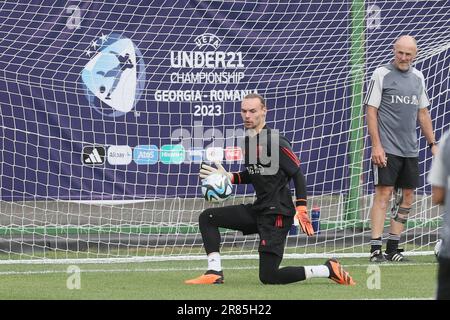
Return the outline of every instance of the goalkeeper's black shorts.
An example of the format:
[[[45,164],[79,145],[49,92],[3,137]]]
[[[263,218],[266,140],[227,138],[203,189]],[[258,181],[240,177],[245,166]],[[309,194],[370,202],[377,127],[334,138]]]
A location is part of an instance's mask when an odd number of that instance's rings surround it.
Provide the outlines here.
[[[214,225],[229,229],[242,231],[244,235],[253,234],[259,234],[260,240],[258,251],[273,253],[281,257],[283,256],[284,249],[287,235],[294,221],[294,217],[278,214],[273,211],[269,213],[258,210],[254,210],[251,204],[245,205],[238,205],[207,209],[212,221]]]

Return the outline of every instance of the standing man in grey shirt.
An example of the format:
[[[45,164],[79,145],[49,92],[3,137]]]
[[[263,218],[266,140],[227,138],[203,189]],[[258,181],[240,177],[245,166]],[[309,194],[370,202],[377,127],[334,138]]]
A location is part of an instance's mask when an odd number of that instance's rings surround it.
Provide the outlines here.
[[[434,204],[445,204],[445,209],[443,217],[443,224],[441,236],[442,242],[438,258],[439,262],[437,297],[437,299],[450,299],[450,213],[450,137],[450,132],[447,132],[442,138],[440,144],[440,149],[434,160],[428,177],[428,181],[432,186],[432,199]]]
[[[370,261],[374,262],[393,261],[406,261],[398,246],[400,237],[408,218],[414,199],[414,190],[418,185],[419,172],[418,165],[418,141],[416,131],[417,121],[419,122],[422,132],[426,139],[433,155],[437,152],[437,148],[429,112],[427,108],[430,104],[426,91],[424,78],[423,74],[411,65],[417,54],[417,46],[416,41],[412,36],[404,35],[396,40],[393,48],[394,58],[392,62],[375,70],[372,77],[364,103],[367,107],[366,114],[368,129],[372,145],[372,158],[375,192],[373,203],[370,213],[371,219],[371,246]],[[382,237],[387,208],[393,191],[396,195],[395,204],[391,210],[390,229],[385,254],[382,253]]]

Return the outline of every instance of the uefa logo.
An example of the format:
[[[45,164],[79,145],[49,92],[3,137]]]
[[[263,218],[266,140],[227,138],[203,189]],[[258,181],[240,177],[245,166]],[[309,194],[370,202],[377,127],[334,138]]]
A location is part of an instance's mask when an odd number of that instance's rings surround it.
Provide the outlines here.
[[[145,67],[142,55],[139,50],[130,39],[117,34],[111,34],[109,35],[103,35],[92,42],[86,54],[92,57],[82,71],[81,76],[84,85],[86,97],[91,107],[102,115],[113,117],[121,116],[132,110],[142,95],[145,83]]]

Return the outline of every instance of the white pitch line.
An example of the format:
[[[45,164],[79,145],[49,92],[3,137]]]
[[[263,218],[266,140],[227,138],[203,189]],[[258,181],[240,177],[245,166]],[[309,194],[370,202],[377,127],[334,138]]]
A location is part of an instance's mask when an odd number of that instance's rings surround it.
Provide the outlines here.
[[[437,262],[425,262],[421,263],[407,262],[389,262],[377,263],[357,264],[344,264],[341,262],[342,266],[346,268],[349,267],[366,267],[366,268],[370,266],[389,267],[393,267],[414,266],[421,266],[436,265],[437,267]]]
[[[154,256],[139,256],[123,258],[98,258],[49,259],[10,260],[0,260],[0,265],[26,265],[37,264],[42,265],[46,264],[53,265],[57,265],[72,264],[76,265],[85,264],[104,264],[137,263],[152,262],[175,261],[205,261],[205,255],[195,255],[193,256],[172,256],[168,257]],[[354,254],[343,254],[336,253],[332,254],[286,254],[284,259],[292,259],[333,258],[368,258],[368,255],[360,253]],[[229,255],[227,254],[223,256],[223,260],[250,260],[259,259],[258,255],[252,254]],[[415,256],[434,255],[434,251],[428,251],[424,252],[408,252],[408,256]]]
[[[433,297],[400,297],[398,298],[371,298],[357,299],[360,300],[435,300],[435,298]]]
[[[129,272],[169,272],[192,271],[204,271],[206,267],[194,267],[192,268],[146,268],[124,269],[84,269],[80,268],[80,272],[85,273],[111,273],[122,272],[120,273]],[[354,264],[342,265],[346,268],[366,268],[370,266],[389,267],[418,266],[436,265],[436,263],[389,263],[371,264]],[[27,271],[0,271],[0,276],[3,275],[5,276],[10,275],[27,275],[50,274],[67,273],[67,270],[42,270],[38,271],[31,270]],[[258,266],[247,266],[245,267],[228,267],[224,270],[253,270],[258,269]]]
[[[80,269],[80,273],[111,273],[122,272],[120,273],[127,272],[167,272],[190,271],[203,271],[206,269],[203,267],[196,268],[176,268],[178,269],[172,268],[173,269],[168,268],[150,269],[152,268],[132,269]],[[46,274],[50,274],[67,273],[67,270],[43,270],[39,271],[6,271],[0,272],[0,276],[3,275],[23,275]],[[235,267],[227,268],[227,270],[252,270],[258,267]]]

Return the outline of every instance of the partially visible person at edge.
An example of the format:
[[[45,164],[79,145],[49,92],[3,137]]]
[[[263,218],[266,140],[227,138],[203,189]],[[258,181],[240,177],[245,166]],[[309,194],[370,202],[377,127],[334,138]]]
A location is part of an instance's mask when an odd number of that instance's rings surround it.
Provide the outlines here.
[[[432,200],[434,204],[445,205],[443,217],[443,222],[441,236],[442,241],[438,257],[439,266],[438,270],[437,291],[436,299],[441,300],[450,300],[450,212],[450,136],[450,130],[441,138],[440,149],[433,161],[431,169],[428,177],[428,181],[432,186]]]

